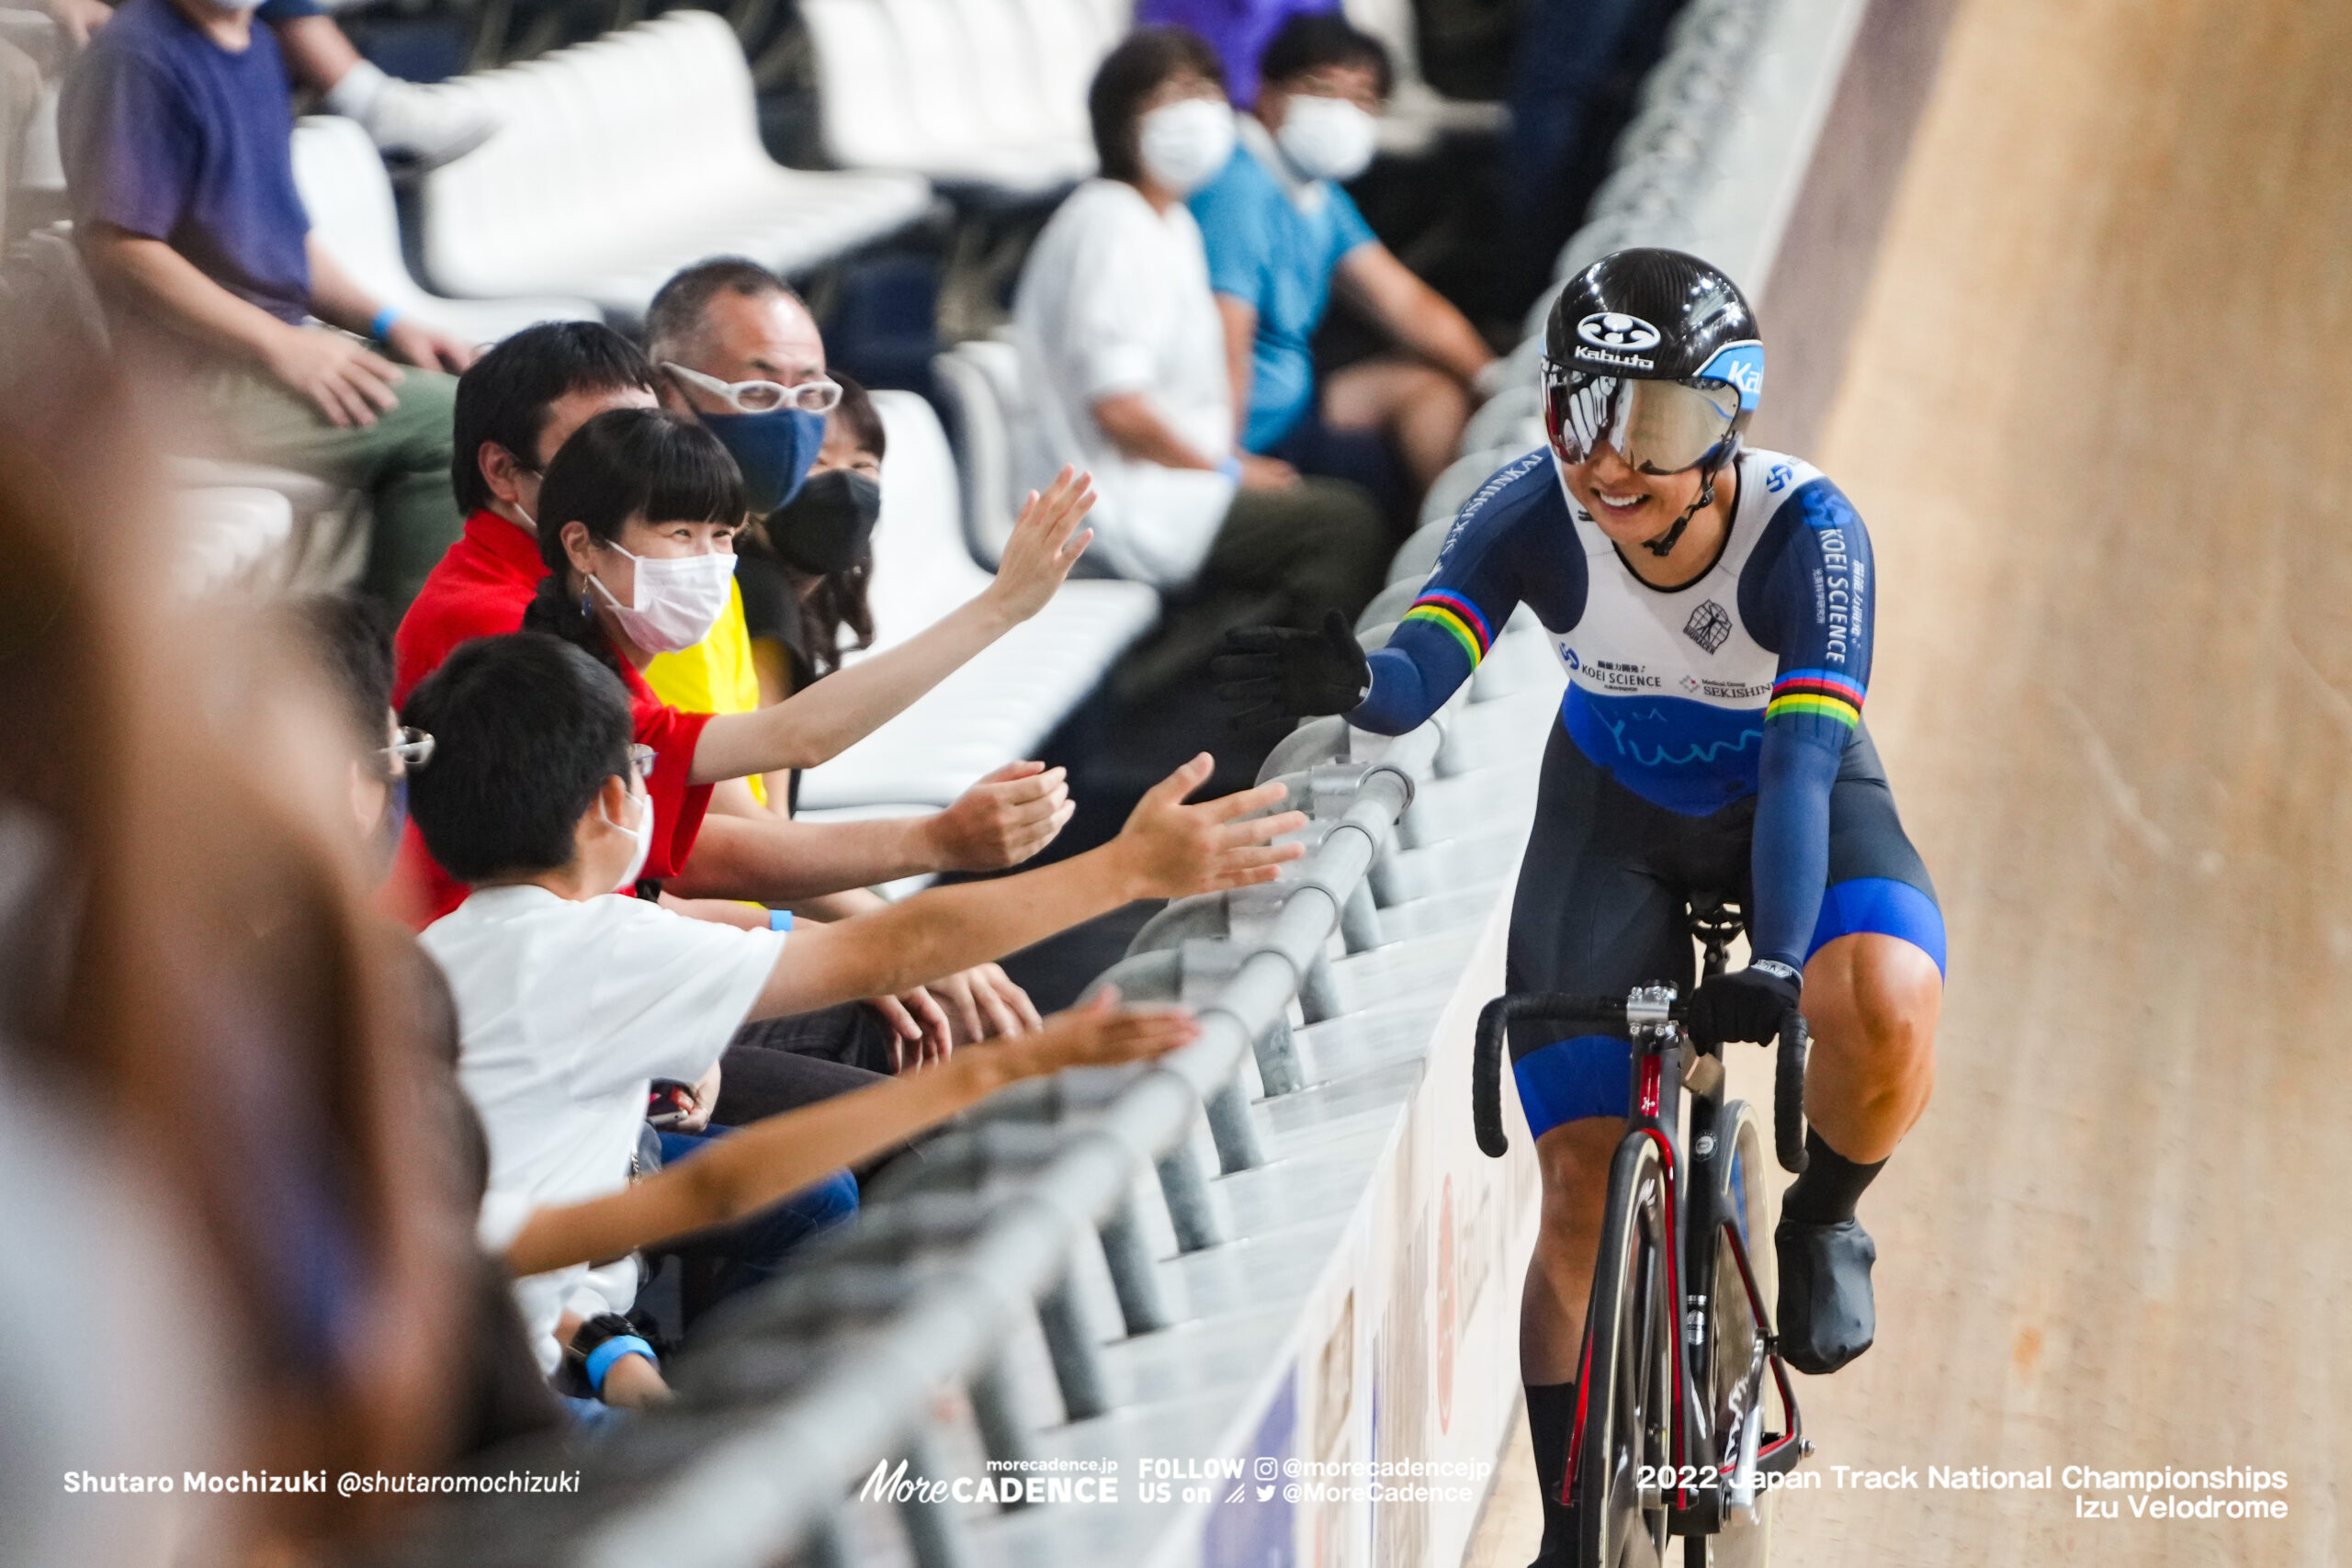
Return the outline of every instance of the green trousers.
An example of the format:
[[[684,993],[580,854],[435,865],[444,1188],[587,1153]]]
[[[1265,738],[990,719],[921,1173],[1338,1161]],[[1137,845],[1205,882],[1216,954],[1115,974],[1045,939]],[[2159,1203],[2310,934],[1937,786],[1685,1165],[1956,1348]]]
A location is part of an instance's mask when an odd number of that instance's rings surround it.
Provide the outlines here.
[[[1114,688],[1124,701],[1146,700],[1204,669],[1231,628],[1268,623],[1311,630],[1334,608],[1351,621],[1380,589],[1396,541],[1374,498],[1355,483],[1308,477],[1288,490],[1239,490],[1191,590],[1170,597],[1156,632],[1125,657],[1113,674]]]
[[[399,401],[369,426],[336,427],[302,396],[258,373],[222,371],[207,389],[208,406],[237,457],[303,473],[366,493],[372,506],[372,529],[361,587],[398,617],[463,526],[451,485],[452,424],[456,379],[447,374],[408,367],[397,389]]]

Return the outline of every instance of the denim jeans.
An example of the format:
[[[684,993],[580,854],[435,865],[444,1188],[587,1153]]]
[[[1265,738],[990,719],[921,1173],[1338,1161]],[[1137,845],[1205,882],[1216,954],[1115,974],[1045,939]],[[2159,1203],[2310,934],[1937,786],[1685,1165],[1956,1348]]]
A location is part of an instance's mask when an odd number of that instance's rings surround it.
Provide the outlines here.
[[[658,1269],[662,1257],[678,1256],[684,1269],[681,1305],[688,1325],[719,1302],[764,1283],[785,1271],[792,1253],[810,1237],[853,1219],[859,1204],[857,1182],[848,1171],[842,1169],[742,1219],[647,1250],[647,1261]],[[729,1129],[715,1126],[708,1134],[661,1133],[664,1166],[690,1157]]]

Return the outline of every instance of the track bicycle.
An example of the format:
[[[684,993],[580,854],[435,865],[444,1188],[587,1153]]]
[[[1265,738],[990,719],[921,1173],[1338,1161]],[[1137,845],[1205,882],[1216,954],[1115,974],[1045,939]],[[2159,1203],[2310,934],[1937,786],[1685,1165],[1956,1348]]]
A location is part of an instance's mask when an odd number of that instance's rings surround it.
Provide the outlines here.
[[[1777,1268],[1771,1245],[1755,1245],[1767,1216],[1759,1120],[1746,1102],[1724,1100],[1721,1048],[1694,1042],[1680,1027],[1686,1005],[1672,985],[1646,985],[1619,998],[1517,992],[1490,1000],[1478,1019],[1473,1065],[1473,1114],[1480,1148],[1495,1158],[1508,1150],[1500,1113],[1500,1076],[1506,1031],[1516,1021],[1624,1033],[1633,1043],[1629,1126],[1612,1161],[1582,1347],[1566,1483],[1577,1523],[1576,1564],[1585,1568],[1665,1563],[1670,1535],[1683,1536],[1685,1568],[1758,1568],[1768,1560],[1774,1487],[1810,1450],[1770,1318]],[[1781,1164],[1792,1172],[1804,1167],[1804,1074],[1808,1043],[1802,1016],[1792,1011],[1779,1035],[1775,1093],[1775,1145]],[[1705,978],[1722,973],[1728,942],[1746,929],[1742,911],[1717,897],[1691,898],[1686,924],[1703,947]],[[1767,1382],[1776,1396],[1781,1419],[1767,1427]],[[1681,1126],[1681,1089],[1690,1090],[1687,1146]]]

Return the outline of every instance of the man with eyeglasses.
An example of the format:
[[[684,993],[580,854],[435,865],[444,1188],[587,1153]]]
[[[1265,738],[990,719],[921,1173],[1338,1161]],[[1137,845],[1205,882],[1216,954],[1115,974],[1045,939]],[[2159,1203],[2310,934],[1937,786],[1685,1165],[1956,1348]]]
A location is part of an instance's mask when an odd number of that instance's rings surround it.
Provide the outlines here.
[[[722,256],[688,266],[662,286],[648,309],[649,352],[663,406],[710,429],[737,460],[752,513],[763,525],[738,533],[734,601],[701,648],[656,659],[646,678],[673,705],[710,708],[782,699],[773,679],[799,622],[795,589],[772,540],[825,498],[808,488],[807,479],[825,439],[828,417],[842,400],[842,388],[827,375],[822,336],[799,297],[775,273],[752,261]],[[790,784],[781,775],[752,784],[764,804],[783,810],[787,803],[768,797]],[[771,680],[763,694],[759,661],[764,655]]]
[[[823,440],[825,415],[840,401],[840,388],[827,377],[824,346],[816,322],[796,292],[767,267],[743,258],[717,258],[692,265],[672,277],[654,296],[647,313],[648,355],[660,374],[662,406],[703,423],[725,445],[741,469],[752,511],[760,517],[772,513],[796,497]]]
[[[1865,525],[1836,485],[1801,458],[1742,447],[1762,387],[1765,355],[1748,303],[1724,273],[1681,252],[1637,248],[1607,255],[1567,283],[1547,322],[1543,372],[1549,445],[1507,464],[1464,505],[1429,580],[1385,647],[1365,657],[1342,624],[1324,634],[1255,629],[1218,663],[1229,699],[1288,715],[1344,712],[1355,727],[1396,735],[1426,721],[1473,672],[1520,604],[1538,616],[1567,676],[1511,914],[1509,990],[1621,995],[1634,985],[1692,980],[1693,946],[1681,912],[1693,893],[1729,895],[1747,911],[1751,961],[1693,992],[1687,1023],[1702,1041],[1768,1041],[1800,1006],[1815,1037],[1806,1083],[1808,1165],[1781,1203],[1777,1327],[1787,1361],[1804,1373],[1833,1372],[1872,1343],[1874,1243],[1856,1220],[1856,1201],[1927,1107],[1946,938],[1930,878],[1900,824],[1885,772],[1862,721],[1878,588]],[[1611,1160],[1624,1130],[1630,1063],[1625,1040],[1530,1026],[1510,1034],[1514,1077],[1537,1149],[1544,1206],[1521,1309],[1521,1357],[1547,1527],[1539,1565],[1567,1561],[1575,1533],[1561,1500],[1587,1304]]]

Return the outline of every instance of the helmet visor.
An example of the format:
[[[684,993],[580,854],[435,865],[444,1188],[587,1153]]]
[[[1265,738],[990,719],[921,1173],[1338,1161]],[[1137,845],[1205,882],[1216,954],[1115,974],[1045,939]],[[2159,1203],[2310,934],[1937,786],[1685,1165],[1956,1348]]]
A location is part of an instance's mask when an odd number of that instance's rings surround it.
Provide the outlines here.
[[[1629,378],[1553,367],[1546,374],[1545,415],[1550,439],[1562,462],[1575,467],[1589,460],[1600,445],[1611,447],[1633,468],[1649,474],[1674,474],[1698,466],[1728,442],[1740,411],[1740,393],[1730,382],[1713,380],[1675,381]]]

